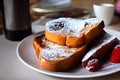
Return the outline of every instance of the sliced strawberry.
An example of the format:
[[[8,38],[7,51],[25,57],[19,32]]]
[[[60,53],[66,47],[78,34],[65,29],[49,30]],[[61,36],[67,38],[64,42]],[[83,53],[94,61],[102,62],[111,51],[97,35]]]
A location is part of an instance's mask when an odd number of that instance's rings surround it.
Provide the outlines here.
[[[100,63],[98,59],[92,59],[88,61],[86,68],[88,71],[93,72],[97,71],[100,67]]]
[[[118,45],[113,49],[110,59],[110,61],[114,63],[120,63],[120,45]]]

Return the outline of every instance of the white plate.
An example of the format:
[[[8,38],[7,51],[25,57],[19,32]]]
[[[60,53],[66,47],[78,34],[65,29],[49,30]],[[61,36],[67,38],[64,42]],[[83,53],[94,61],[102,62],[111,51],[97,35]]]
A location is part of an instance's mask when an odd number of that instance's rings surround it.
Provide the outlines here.
[[[34,37],[42,34],[44,32],[41,32],[37,34],[34,34],[24,39],[18,44],[16,52],[17,52],[17,55],[20,60],[27,66],[32,69],[38,72],[51,76],[66,78],[86,78],[95,77],[102,76],[114,73],[120,71],[120,64],[115,64],[108,62],[107,63],[103,65],[103,68],[96,72],[90,72],[83,68],[80,67],[82,66],[77,67],[70,71],[66,72],[51,72],[44,70],[41,68],[40,67],[36,56],[35,53],[32,43]],[[120,39],[120,32],[114,31],[115,30],[105,29],[106,31],[107,32],[111,34],[112,35],[114,35]]]

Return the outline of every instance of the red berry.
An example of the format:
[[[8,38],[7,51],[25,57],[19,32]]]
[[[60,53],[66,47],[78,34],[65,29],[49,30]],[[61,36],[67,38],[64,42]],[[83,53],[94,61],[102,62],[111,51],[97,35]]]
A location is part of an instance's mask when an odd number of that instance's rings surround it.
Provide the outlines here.
[[[86,68],[88,71],[93,72],[97,71],[100,67],[100,63],[98,59],[92,59],[88,61]]]
[[[114,63],[120,63],[120,45],[118,45],[113,49],[110,59],[110,61]]]

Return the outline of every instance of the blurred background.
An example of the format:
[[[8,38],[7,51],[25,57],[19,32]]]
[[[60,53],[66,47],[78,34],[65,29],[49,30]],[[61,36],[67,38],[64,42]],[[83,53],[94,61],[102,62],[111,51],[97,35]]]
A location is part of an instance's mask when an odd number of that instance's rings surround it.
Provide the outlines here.
[[[117,0],[30,0],[30,5],[31,13],[32,17],[31,15],[32,21],[33,21],[39,18],[51,18],[66,17],[70,17],[79,18],[83,17],[87,15],[91,15],[92,11],[93,11],[93,7],[92,5],[96,3],[111,3],[116,4]]]
[[[120,1],[120,0],[33,0],[29,0],[30,4],[29,2],[30,6],[30,11],[31,21],[33,22],[37,20],[42,20],[40,24],[43,25],[47,22],[46,21],[56,18],[63,17],[67,17],[80,18],[82,19],[90,17],[94,17],[93,12],[93,4],[96,3],[112,3],[116,5],[118,1]],[[0,9],[0,25],[4,24],[3,23],[3,17],[1,7]],[[0,0],[0,8],[2,4],[2,0]],[[0,29],[2,27],[1,25]]]

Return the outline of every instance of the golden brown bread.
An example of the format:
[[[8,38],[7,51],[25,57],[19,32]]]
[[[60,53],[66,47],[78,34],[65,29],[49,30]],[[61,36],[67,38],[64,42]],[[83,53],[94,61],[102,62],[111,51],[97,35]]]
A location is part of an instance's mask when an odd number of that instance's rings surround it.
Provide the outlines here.
[[[60,20],[54,20],[45,26],[48,26],[45,31],[45,34],[43,34],[39,36],[34,38],[33,43],[34,48],[36,52],[36,54],[39,60],[40,66],[44,69],[50,71],[66,71],[71,69],[82,62],[82,66],[84,67],[87,65],[88,61],[94,58],[99,59],[97,60],[104,61],[110,54],[110,52],[117,43],[118,45],[119,40],[115,37],[110,35],[103,30],[104,26],[104,22],[101,20],[97,18],[93,18],[85,20],[80,22],[81,24],[79,25],[83,27],[78,27],[79,22],[78,20],[64,19],[64,18],[59,21]],[[70,21],[77,21],[75,24]],[[89,50],[87,50],[88,48],[89,46]],[[75,28],[71,27],[74,26]],[[98,38],[97,39],[97,40],[94,39]],[[65,27],[66,26],[68,27]]]
[[[35,50],[37,58],[39,58],[39,55],[42,48],[42,44],[41,46],[42,40],[41,40],[44,36],[44,34],[43,34],[39,36],[34,38],[33,42],[33,46]]]
[[[101,62],[104,62],[109,59],[109,57],[111,53],[111,52],[115,46],[119,43],[119,41],[116,37],[109,34],[105,32],[103,32],[103,34],[99,36],[98,37],[95,41],[94,40],[91,46],[89,46],[89,48],[85,56],[83,57],[82,62],[82,66],[85,67],[87,66],[85,65],[87,65],[89,60],[93,59],[97,59]]]
[[[115,45],[117,45],[119,42],[119,40],[115,37],[105,32],[103,32],[102,35],[98,36],[97,40],[94,40],[92,44],[93,45],[86,45],[85,45],[79,48],[68,48],[70,47],[60,45],[52,42],[46,39],[44,34],[43,34],[39,36],[34,38],[33,42],[34,48],[38,57],[40,65],[43,69],[51,71],[66,71],[71,69],[77,65],[81,65],[80,64],[82,60],[82,66],[85,67],[86,67],[87,64],[89,60],[93,59],[97,59],[104,62],[104,60],[108,59],[108,58],[111,53],[111,52]],[[89,48],[88,51],[86,51],[87,47],[88,46]]]
[[[49,40],[58,44],[71,47],[79,47],[85,44],[85,43],[89,43],[91,41],[96,37],[102,33],[104,26],[104,22],[101,20],[97,18],[92,18],[84,20],[76,20],[69,18],[60,18],[49,22],[46,24],[45,37]]]
[[[46,70],[53,71],[66,71],[71,69],[80,63],[81,63],[81,61],[84,55],[85,55],[86,49],[86,45],[84,45],[79,48],[70,48],[66,46],[59,45],[48,40],[44,37],[44,33],[43,35],[41,35],[37,37],[34,38],[33,42],[34,48],[39,59],[40,66],[44,69]]]
[[[86,41],[86,44],[88,44],[92,41],[98,36],[102,34],[104,31],[103,30],[104,26],[104,22],[102,21],[101,23],[92,25],[92,26],[85,28],[84,33]]]
[[[66,71],[71,69],[82,62],[82,66],[85,67],[91,59],[97,59],[101,62],[103,62],[106,60],[108,60],[108,58],[111,53],[111,52],[115,45],[119,44],[119,40],[115,37],[107,33],[103,30],[104,26],[104,22],[102,21],[95,21],[87,20],[87,22],[85,21],[83,21],[87,23],[84,23],[86,24],[80,23],[84,25],[85,28],[80,28],[76,26],[78,28],[72,28],[72,32],[71,30],[71,26],[70,29],[66,28],[67,29],[59,30],[61,29],[65,26],[67,25],[65,24],[70,22],[64,22],[64,18],[63,20],[63,23],[59,22],[57,22],[57,25],[53,25],[52,23],[52,26],[57,26],[57,28],[51,30],[47,30],[48,28],[46,28],[45,34],[43,34],[39,36],[34,38],[33,43],[36,54],[39,60],[40,66],[44,69],[50,71]],[[77,31],[76,29],[81,29]],[[49,29],[53,28],[54,27],[49,28]],[[96,17],[95,20],[97,20]],[[69,21],[68,18],[67,21]],[[71,19],[70,20],[71,22]],[[98,40],[95,40],[96,39]]]

